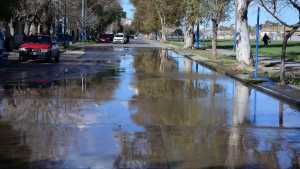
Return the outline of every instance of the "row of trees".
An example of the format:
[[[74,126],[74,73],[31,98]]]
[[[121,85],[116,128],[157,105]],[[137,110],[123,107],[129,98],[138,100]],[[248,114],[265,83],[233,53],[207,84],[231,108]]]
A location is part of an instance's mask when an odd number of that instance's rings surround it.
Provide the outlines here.
[[[134,25],[137,30],[144,33],[151,33],[156,32],[161,34],[161,40],[166,42],[166,29],[169,27],[177,27],[179,26],[184,28],[184,34],[185,48],[193,48],[194,44],[194,34],[195,26],[202,24],[206,24],[210,23],[212,27],[212,54],[214,59],[217,59],[217,34],[220,23],[229,19],[232,12],[236,10],[236,59],[243,65],[252,65],[251,52],[251,47],[248,26],[248,9],[251,3],[255,3],[261,6],[277,20],[289,29],[284,36],[282,53],[281,76],[281,80],[284,81],[285,61],[286,50],[288,39],[297,31],[300,26],[300,18],[296,24],[289,24],[280,16],[285,16],[280,12],[287,10],[295,10],[300,17],[300,4],[299,0],[146,0],[148,1],[131,0],[136,9],[134,20]]]
[[[74,1],[70,0],[11,0],[9,1],[1,2],[0,13],[0,19],[6,29],[6,36],[12,35],[11,36],[23,34],[28,35],[30,34],[41,33],[53,34],[58,33],[72,33],[78,35],[80,31],[86,30],[91,31],[104,31],[107,26],[115,22],[120,22],[122,18],[126,16],[118,0],[78,0]]]
[[[196,25],[203,24],[207,24],[210,20],[212,22],[213,38],[212,37],[213,54],[214,58],[217,58],[217,35],[219,24],[223,21],[229,18],[230,13],[232,10],[233,0],[151,0],[147,1],[131,0],[136,8],[134,19],[134,25],[137,30],[141,32],[146,33],[161,32],[161,41],[166,41],[167,31],[166,31],[168,27],[175,27],[180,26],[184,27],[185,48],[193,48],[194,44],[194,30]]]

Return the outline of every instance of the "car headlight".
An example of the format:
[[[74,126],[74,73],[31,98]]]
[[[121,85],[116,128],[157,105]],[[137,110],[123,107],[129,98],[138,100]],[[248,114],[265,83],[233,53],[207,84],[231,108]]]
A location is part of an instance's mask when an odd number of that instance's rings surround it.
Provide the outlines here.
[[[50,50],[48,49],[41,49],[42,54],[43,53],[46,53]]]
[[[19,51],[27,51],[27,49],[25,48],[19,48]]]

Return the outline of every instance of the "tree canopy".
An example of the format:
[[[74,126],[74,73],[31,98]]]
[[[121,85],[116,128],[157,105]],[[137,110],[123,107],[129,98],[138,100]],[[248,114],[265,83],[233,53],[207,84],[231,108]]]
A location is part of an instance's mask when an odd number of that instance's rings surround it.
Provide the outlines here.
[[[156,32],[160,31],[164,40],[166,32],[166,28],[172,26],[179,25],[180,21],[180,17],[182,13],[182,1],[180,0],[151,0],[145,1],[135,0],[131,0],[132,4],[135,6],[136,10],[134,18],[134,25],[137,30],[141,32],[146,33]]]
[[[8,1],[2,1],[0,7],[0,20],[9,20],[13,13],[15,6],[16,8],[17,0],[10,0]]]

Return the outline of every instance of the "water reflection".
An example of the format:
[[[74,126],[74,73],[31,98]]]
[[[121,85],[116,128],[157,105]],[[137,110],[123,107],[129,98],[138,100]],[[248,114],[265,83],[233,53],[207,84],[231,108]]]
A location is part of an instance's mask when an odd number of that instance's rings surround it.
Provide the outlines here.
[[[253,99],[253,92],[258,92],[249,88],[241,83],[230,79],[211,71],[201,68],[190,60],[176,56],[175,58],[169,58],[177,68],[173,72],[192,74],[196,72],[200,74],[199,79],[191,78],[186,77],[184,80],[178,79],[171,74],[169,76],[161,78],[160,72],[155,69],[150,70],[143,66],[136,68],[140,71],[145,72],[151,72],[151,78],[145,78],[145,75],[137,77],[134,84],[139,92],[131,103],[131,106],[138,109],[137,113],[133,117],[134,121],[145,128],[145,136],[141,138],[133,136],[132,140],[129,144],[132,148],[124,156],[135,154],[143,149],[144,156],[141,158],[130,159],[130,161],[137,161],[142,164],[147,164],[148,168],[265,168],[295,168],[295,162],[297,158],[296,154],[300,153],[297,140],[295,144],[290,144],[290,134],[293,133],[295,138],[300,138],[300,133],[296,130],[279,131],[278,128],[268,129],[253,117],[253,103],[258,100]],[[254,108],[257,110],[256,115],[260,120],[260,114],[269,109],[268,106],[277,105],[277,101],[269,96],[258,93],[258,99],[268,98],[273,104],[261,106],[262,102],[259,102]],[[281,146],[283,149],[276,149],[272,148],[268,150],[262,149],[262,144],[266,144],[266,140],[272,144],[271,147],[275,147],[279,144],[290,146]],[[272,111],[271,118],[280,117],[280,124],[282,124],[283,112],[283,108],[280,108],[281,111]],[[136,55],[135,62],[144,62],[140,60],[148,57]],[[154,68],[166,61],[161,62],[152,63]],[[283,164],[278,164],[284,159],[291,159]],[[284,155],[290,151],[294,152],[288,157]],[[163,155],[160,157],[153,157],[153,153]],[[276,135],[270,137],[268,133],[272,133]],[[297,114],[293,118],[300,118]],[[292,110],[287,106],[287,111]],[[280,132],[280,136],[275,134]],[[160,140],[158,144],[156,140]],[[126,156],[122,160],[126,160]],[[160,159],[160,163],[156,162]],[[277,124],[271,123],[276,126]]]
[[[75,80],[67,79],[55,82],[39,81],[23,83],[23,82],[5,85],[6,93],[0,102],[0,118],[1,116],[0,129],[1,134],[10,142],[3,140],[0,152],[2,153],[0,161],[7,159],[12,160],[0,162],[4,168],[13,168],[18,167],[23,168],[63,168],[68,157],[71,145],[76,145],[78,141],[74,139],[80,130],[91,124],[99,123],[97,118],[99,114],[93,114],[83,111],[83,107],[92,106],[96,103],[99,104],[112,98],[114,90],[118,84],[118,80],[104,80],[105,76],[101,73],[91,77],[82,74],[81,79]],[[9,151],[15,141],[18,141],[15,143],[17,150]],[[6,135],[8,128],[15,135]],[[15,167],[8,167],[11,165]]]
[[[25,83],[7,84],[3,86],[4,92],[0,101],[0,132],[4,139],[0,139],[0,168],[49,168],[53,169],[80,168],[100,169],[104,168],[123,169],[219,169],[261,169],[267,168],[274,169],[299,168],[300,139],[300,117],[299,112],[289,105],[248,87],[223,75],[212,71],[194,62],[171,51],[156,49],[133,49],[131,53],[121,57],[120,68],[123,72],[116,74],[112,72],[90,76],[82,72],[78,78],[48,83]]]

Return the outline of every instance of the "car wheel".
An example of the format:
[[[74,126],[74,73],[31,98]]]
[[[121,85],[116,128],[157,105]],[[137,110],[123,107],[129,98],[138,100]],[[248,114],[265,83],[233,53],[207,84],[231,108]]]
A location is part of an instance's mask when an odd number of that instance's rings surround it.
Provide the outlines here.
[[[51,50],[48,54],[47,52],[47,57],[46,61],[49,63],[53,63],[54,61],[54,56],[53,58],[52,53]]]
[[[24,56],[20,54],[19,57],[19,61],[18,59],[19,63],[25,62],[24,61]]]
[[[51,56],[49,56],[46,58],[46,62],[51,63],[53,63],[53,60]]]

